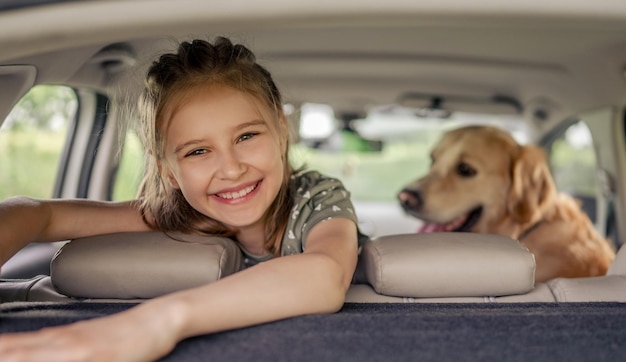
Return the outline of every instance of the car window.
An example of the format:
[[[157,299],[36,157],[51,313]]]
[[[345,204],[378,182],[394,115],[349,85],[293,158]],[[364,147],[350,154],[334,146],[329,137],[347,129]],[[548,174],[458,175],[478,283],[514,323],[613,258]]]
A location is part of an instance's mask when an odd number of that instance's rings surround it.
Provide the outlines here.
[[[144,153],[142,144],[135,130],[133,129],[127,129],[123,147],[121,152],[120,163],[113,187],[112,201],[117,201],[130,200],[136,198],[138,189],[142,178],[143,170]]]
[[[75,116],[78,106],[77,96],[73,89],[63,86],[40,85],[31,89],[18,103],[7,117],[0,127],[0,200],[13,195],[24,195],[37,198],[47,198],[52,197],[61,158],[70,125]]]
[[[583,207],[593,221],[595,218],[595,203],[597,192],[597,173],[596,156],[591,134],[586,124],[582,121],[578,121],[565,129],[560,136],[553,141],[549,148],[549,161],[556,186],[558,190],[572,195],[581,200]]]
[[[370,201],[395,202],[398,191],[410,181],[426,173],[430,165],[430,150],[446,130],[470,124],[489,124],[504,128],[522,143],[528,142],[528,128],[515,117],[457,113],[441,119],[435,118],[430,119],[415,115],[413,111],[401,108],[372,110],[365,118],[346,121],[336,119],[332,108],[328,105],[305,103],[300,108],[300,119],[296,122],[298,139],[291,147],[290,159],[296,167],[304,166],[341,179],[355,200]],[[129,128],[127,132],[113,189],[112,200],[117,201],[135,199],[143,171],[144,150],[135,130]],[[285,111],[292,112],[291,105],[287,105]]]
[[[292,160],[298,165],[303,165],[340,179],[351,193],[354,200],[363,201],[396,202],[397,194],[406,183],[425,175],[430,166],[430,151],[445,131],[465,125],[476,124],[492,125],[506,129],[521,143],[527,143],[529,134],[526,124],[520,121],[518,116],[460,113],[455,113],[441,117],[420,115],[413,109],[391,106],[374,109],[365,117],[361,119],[341,120],[335,119],[332,109],[325,105],[302,105],[300,120],[299,141],[293,148]]]

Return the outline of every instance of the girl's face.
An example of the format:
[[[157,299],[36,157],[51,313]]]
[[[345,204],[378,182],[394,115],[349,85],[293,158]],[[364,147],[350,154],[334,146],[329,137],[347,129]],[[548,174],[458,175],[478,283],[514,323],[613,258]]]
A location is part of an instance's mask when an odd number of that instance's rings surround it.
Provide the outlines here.
[[[166,125],[165,136],[165,168],[166,174],[173,187],[180,189],[186,199],[194,209],[207,216],[247,234],[254,232],[263,237],[264,227],[261,220],[277,195],[283,179],[282,148],[270,128],[269,112],[260,113],[264,106],[253,97],[225,85],[207,88],[200,88],[174,113]]]

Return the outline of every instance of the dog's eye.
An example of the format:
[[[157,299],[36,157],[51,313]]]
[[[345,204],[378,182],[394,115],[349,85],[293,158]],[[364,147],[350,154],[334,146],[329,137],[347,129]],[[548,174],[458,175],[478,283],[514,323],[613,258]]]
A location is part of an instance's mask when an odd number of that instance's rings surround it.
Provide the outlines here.
[[[477,171],[466,163],[462,162],[458,164],[457,168],[457,172],[460,176],[465,177],[471,177],[476,175]]]

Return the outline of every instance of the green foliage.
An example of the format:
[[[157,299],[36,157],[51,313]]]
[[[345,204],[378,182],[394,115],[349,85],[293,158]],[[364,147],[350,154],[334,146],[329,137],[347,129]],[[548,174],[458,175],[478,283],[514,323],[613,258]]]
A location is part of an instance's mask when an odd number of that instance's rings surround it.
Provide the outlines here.
[[[67,127],[77,108],[77,100],[74,91],[70,88],[59,86],[47,86],[41,85],[33,88],[21,99],[11,113],[3,123],[0,129],[0,200],[15,195],[25,195],[38,198],[51,198],[57,174],[59,158],[63,148],[67,132]]]
[[[37,86],[25,96],[4,123],[0,132],[0,200],[16,194],[46,199],[52,195],[60,156],[65,142],[67,126],[77,107],[74,91],[66,87],[50,86]],[[395,200],[397,192],[407,183],[425,174],[430,166],[429,152],[440,136],[443,129],[429,129],[404,135],[403,139],[387,140],[381,152],[361,152],[357,149],[342,152],[311,149],[299,144],[292,146],[291,159],[296,166],[303,165],[341,179],[356,200],[391,201]],[[554,177],[559,190],[586,195],[595,195],[595,155],[591,145],[575,147],[564,139],[555,141],[550,157]],[[143,171],[144,153],[137,135],[130,130],[127,135],[113,192],[113,200],[126,200],[135,198]]]
[[[6,130],[22,130],[26,129],[53,130],[66,126],[76,110],[77,106],[76,96],[74,92],[71,88],[61,86],[41,85],[34,88],[25,95],[7,118],[4,123],[2,128]]]
[[[323,151],[307,148],[302,145],[294,145],[290,156],[295,165],[306,165],[308,169],[318,170],[326,174],[341,179],[355,200],[382,201],[393,201],[402,187],[413,180],[424,175],[430,167],[430,151],[433,145],[438,140],[439,132],[421,140],[399,140],[385,143],[381,152],[333,152]]]
[[[143,170],[144,154],[142,145],[137,135],[133,132],[128,132],[125,139],[124,148],[122,152],[117,176],[114,187],[112,199],[116,201],[128,200],[135,199],[142,178]]]
[[[585,147],[575,147],[563,139],[559,139],[553,144],[550,156],[551,169],[558,189],[562,191],[580,195],[594,196],[596,192],[596,164],[595,153],[593,149],[590,145]]]
[[[60,153],[65,139],[66,129],[64,128],[57,131],[39,131],[35,129],[24,130],[20,129],[0,132],[0,200],[15,195],[25,195],[37,198],[50,198],[52,194],[57,172]]]

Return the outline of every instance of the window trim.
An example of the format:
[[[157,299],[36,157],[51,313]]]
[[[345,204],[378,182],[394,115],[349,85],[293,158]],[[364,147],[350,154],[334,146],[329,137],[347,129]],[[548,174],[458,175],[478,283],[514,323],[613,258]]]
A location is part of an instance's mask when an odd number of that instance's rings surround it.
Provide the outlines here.
[[[77,105],[74,116],[68,125],[68,131],[66,140],[62,151],[60,155],[58,169],[52,196],[58,198],[62,197],[63,187],[66,181],[70,156],[72,153],[78,129],[78,124],[79,116],[81,113],[81,105],[82,103],[78,93],[75,88],[70,88],[73,92],[77,101]]]
[[[76,196],[80,198],[88,198],[91,180],[91,176],[93,171],[99,146],[102,139],[108,116],[107,108],[108,102],[108,98],[102,94],[96,93],[95,96],[96,97],[92,124],[85,150],[76,191]]]

